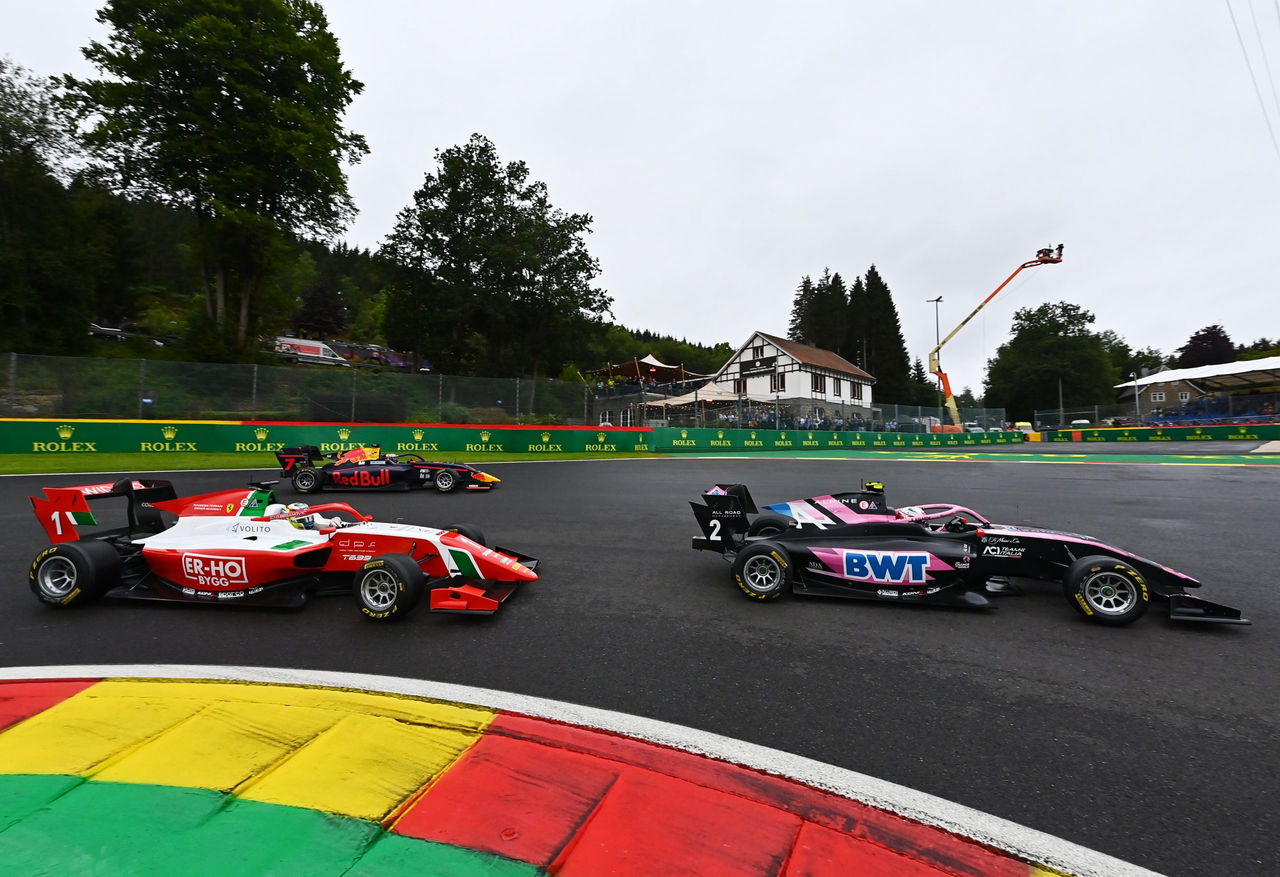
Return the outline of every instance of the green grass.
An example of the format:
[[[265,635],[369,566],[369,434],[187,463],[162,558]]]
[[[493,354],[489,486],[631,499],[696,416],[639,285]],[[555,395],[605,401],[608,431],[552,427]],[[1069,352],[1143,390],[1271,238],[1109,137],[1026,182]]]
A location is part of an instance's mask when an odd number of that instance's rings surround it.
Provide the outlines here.
[[[69,454],[0,454],[0,474],[27,474],[101,472],[138,472],[172,470],[262,469],[278,469],[278,465],[269,455],[226,453],[161,454],[151,453],[100,453],[80,455]],[[441,453],[435,459],[446,462],[467,462],[482,468],[485,462],[529,461],[534,460],[572,460],[652,457],[657,455],[647,452],[632,452],[604,455],[587,453],[539,454],[527,453],[456,453]]]

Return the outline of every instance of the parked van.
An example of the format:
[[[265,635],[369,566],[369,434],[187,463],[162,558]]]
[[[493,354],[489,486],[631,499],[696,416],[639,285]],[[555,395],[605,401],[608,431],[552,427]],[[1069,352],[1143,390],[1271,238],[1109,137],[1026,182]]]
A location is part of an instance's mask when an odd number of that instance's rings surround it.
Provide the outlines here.
[[[350,364],[326,344],[321,341],[281,336],[275,339],[275,353],[283,359],[292,362],[350,367]]]
[[[1019,431],[1028,434],[1035,432],[1033,425],[1029,422],[1023,421],[1015,422],[1013,427],[1014,431]]]

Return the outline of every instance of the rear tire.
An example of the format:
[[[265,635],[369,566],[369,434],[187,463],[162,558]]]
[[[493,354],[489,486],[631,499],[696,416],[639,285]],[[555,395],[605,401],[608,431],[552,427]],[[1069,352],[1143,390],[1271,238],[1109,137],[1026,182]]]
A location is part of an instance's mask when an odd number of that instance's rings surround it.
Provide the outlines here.
[[[94,601],[120,583],[121,560],[116,550],[104,542],[91,540],[62,543],[46,549],[35,557],[29,571],[29,584],[33,593],[43,604],[60,608],[81,605]]]
[[[774,600],[781,596],[790,581],[791,574],[789,561],[781,550],[772,544],[765,543],[751,545],[738,553],[733,562],[732,570],[735,582],[747,597],[758,600]]]
[[[292,480],[293,487],[297,492],[305,494],[316,493],[321,490],[322,478],[318,470],[311,467],[302,467],[294,474]]]
[[[446,469],[442,469],[437,472],[435,480],[435,485],[437,490],[442,493],[448,493],[455,489],[459,480],[457,476],[452,470]]]
[[[1142,574],[1131,565],[1112,557],[1099,555],[1081,558],[1071,565],[1064,578],[1064,593],[1069,603],[1081,614],[1093,622],[1109,626],[1123,626],[1136,621],[1146,613],[1150,603],[1149,589]]]
[[[482,530],[474,524],[460,523],[446,527],[447,530],[453,530],[457,532],[461,535],[482,546],[488,546]]]
[[[775,536],[780,534],[793,525],[793,519],[784,515],[772,513],[760,514],[749,526],[747,532],[747,537]]]
[[[402,554],[387,554],[365,563],[356,574],[352,591],[364,615],[374,621],[393,621],[403,617],[420,601],[426,589],[425,578],[417,563],[409,556]]]

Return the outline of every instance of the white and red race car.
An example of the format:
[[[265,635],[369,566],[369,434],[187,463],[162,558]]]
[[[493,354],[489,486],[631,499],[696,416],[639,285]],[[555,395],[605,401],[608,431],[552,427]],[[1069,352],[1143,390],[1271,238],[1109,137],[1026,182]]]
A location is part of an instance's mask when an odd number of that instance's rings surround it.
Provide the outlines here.
[[[244,488],[178,498],[170,481],[156,479],[126,479],[113,483],[43,488],[43,497],[31,497],[33,508],[52,545],[37,554],[29,570],[29,586],[41,603],[66,608],[108,595],[130,598],[297,607],[315,593],[352,592],[365,616],[380,621],[401,618],[428,593],[430,611],[492,615],[521,582],[536,580],[537,559],[505,549],[487,547],[477,527],[461,524],[441,529],[407,524],[374,522],[345,503],[333,502],[295,508],[278,505],[268,481]],[[77,527],[98,525],[89,503],[112,497],[126,498],[125,525],[97,531],[82,538]]]

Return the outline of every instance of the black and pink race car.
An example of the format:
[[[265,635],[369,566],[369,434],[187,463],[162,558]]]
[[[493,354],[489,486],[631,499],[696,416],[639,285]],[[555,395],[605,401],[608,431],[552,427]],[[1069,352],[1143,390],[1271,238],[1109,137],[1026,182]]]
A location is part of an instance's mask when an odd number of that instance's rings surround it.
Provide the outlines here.
[[[444,494],[458,489],[487,491],[495,488],[501,479],[463,463],[428,461],[416,453],[384,454],[377,445],[359,447],[338,453],[323,453],[315,446],[306,445],[281,449],[276,455],[281,467],[281,477],[289,478],[296,492],[307,494],[328,490],[407,490],[430,487]]]
[[[524,582],[536,580],[537,559],[506,549],[488,547],[479,528],[464,523],[442,528],[373,521],[344,502],[284,505],[275,501],[271,482],[181,498],[167,480],[137,478],[108,483],[44,488],[42,496],[31,497],[33,509],[51,544],[36,555],[29,569],[29,585],[37,600],[56,608],[74,607],[104,596],[235,605],[300,607],[312,594],[351,593],[365,616],[381,622],[401,618],[425,597],[432,612],[491,614]],[[112,498],[123,507],[119,525],[102,528],[93,508]],[[81,526],[96,528],[82,535]]]
[[[1111,626],[1130,624],[1145,614],[1153,597],[1167,600],[1171,620],[1249,625],[1239,610],[1185,593],[1185,589],[1201,587],[1199,581],[1179,571],[1083,535],[1047,529],[993,523],[971,509],[946,503],[893,509],[887,503],[882,484],[869,481],[862,490],[783,502],[757,509],[745,484],[717,485],[690,504],[703,534],[691,540],[694,549],[717,551],[732,562],[733,579],[748,598],[774,600],[788,588],[797,594],[980,608],[991,607],[990,597],[1018,591],[1010,579],[1020,577],[1061,582],[1068,603],[1088,620]]]

